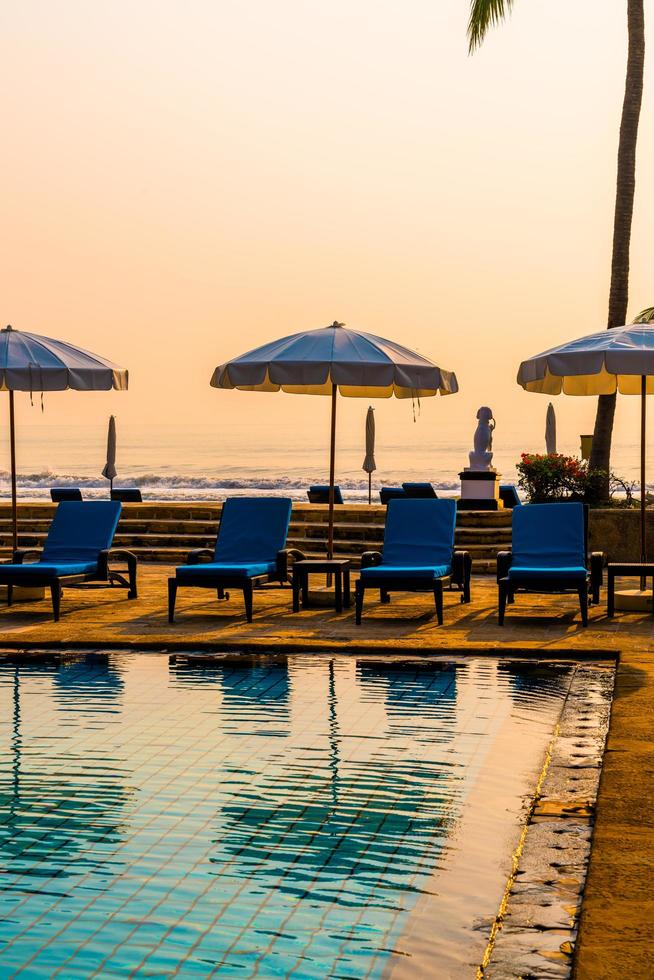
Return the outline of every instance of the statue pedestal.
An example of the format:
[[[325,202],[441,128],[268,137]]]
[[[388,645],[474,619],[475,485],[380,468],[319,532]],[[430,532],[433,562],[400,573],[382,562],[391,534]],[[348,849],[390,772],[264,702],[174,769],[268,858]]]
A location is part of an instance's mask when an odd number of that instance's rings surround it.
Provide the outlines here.
[[[485,470],[466,468],[458,474],[461,480],[461,496],[457,504],[459,510],[497,510],[503,508],[503,503],[500,498],[499,491],[499,485],[500,475],[493,469]]]

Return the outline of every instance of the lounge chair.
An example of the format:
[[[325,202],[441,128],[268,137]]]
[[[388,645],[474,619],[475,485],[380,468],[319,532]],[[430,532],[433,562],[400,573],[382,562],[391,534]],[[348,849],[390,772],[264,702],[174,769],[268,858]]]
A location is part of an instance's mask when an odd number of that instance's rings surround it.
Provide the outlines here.
[[[438,497],[431,483],[427,482],[406,482],[402,484],[406,496],[412,498],[423,498],[434,499]]]
[[[499,553],[497,558],[498,614],[500,626],[504,623],[506,603],[512,604],[516,592],[564,594],[578,593],[583,626],[587,626],[588,618],[589,590],[592,602],[598,603],[602,581],[603,553],[597,552],[590,555],[590,571],[587,564],[588,508],[582,503],[568,502],[545,504],[529,504],[514,509],[512,519],[512,550]]]
[[[307,492],[310,503],[319,504],[329,504],[329,485],[311,485]],[[344,502],[340,487],[337,485],[334,486],[334,504],[343,504]]]
[[[123,503],[130,502],[142,502],[142,496],[140,488],[112,488],[110,492],[111,500],[118,501]]]
[[[505,509],[510,509],[522,505],[522,501],[521,501],[516,488],[513,484],[500,484],[499,491],[499,496],[503,503]]]
[[[379,492],[381,504],[386,506],[391,499],[406,498],[406,492],[403,487],[382,487]]]
[[[388,504],[382,552],[367,552],[362,555],[360,577],[356,584],[356,623],[361,624],[364,597],[366,589],[379,589],[382,603],[390,601],[389,593],[394,591],[433,592],[439,626],[443,621],[443,586],[455,584],[462,590],[461,602],[470,602],[471,557],[467,552],[454,551],[454,539],[456,519],[456,505],[455,500],[391,499]]]
[[[289,581],[289,557],[304,558],[303,554],[295,549],[285,549],[293,501],[286,498],[253,498],[237,497],[227,499],[223,506],[215,549],[197,549],[189,553],[186,565],[175,568],[175,576],[168,579],[169,623],[174,622],[176,595],[179,587],[209,588],[217,592],[218,600],[229,599],[227,588],[243,591],[247,621],[252,622],[253,591],[255,586],[273,581],[283,584]]]
[[[62,501],[58,506],[48,532],[43,551],[34,555],[39,559],[31,564],[24,561],[32,553],[24,550],[15,550],[12,563],[0,563],[0,585],[7,585],[8,605],[12,604],[14,586],[35,587],[49,587],[51,594],[54,620],[59,621],[62,588],[89,582],[100,582],[127,588],[129,599],[137,598],[137,558],[130,552],[111,548],[121,511],[121,504],[109,501]],[[110,560],[124,560],[127,564],[128,581],[122,572],[109,567]]]
[[[82,501],[82,494],[80,488],[64,487],[54,487],[50,489],[51,501],[58,503],[64,501]]]

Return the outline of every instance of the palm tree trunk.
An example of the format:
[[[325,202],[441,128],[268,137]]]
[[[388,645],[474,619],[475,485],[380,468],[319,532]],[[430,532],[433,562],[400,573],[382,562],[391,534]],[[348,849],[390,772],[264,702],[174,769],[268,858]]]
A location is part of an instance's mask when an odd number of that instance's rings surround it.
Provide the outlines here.
[[[610,290],[607,328],[623,325],[626,321],[628,299],[630,242],[634,199],[637,138],[642,96],[645,48],[644,11],[644,0],[627,0],[628,30],[628,55],[624,97],[619,140]],[[604,497],[608,499],[608,477],[610,466],[610,455],[616,395],[599,396],[593,439],[590,467],[604,471],[606,475],[603,490]]]

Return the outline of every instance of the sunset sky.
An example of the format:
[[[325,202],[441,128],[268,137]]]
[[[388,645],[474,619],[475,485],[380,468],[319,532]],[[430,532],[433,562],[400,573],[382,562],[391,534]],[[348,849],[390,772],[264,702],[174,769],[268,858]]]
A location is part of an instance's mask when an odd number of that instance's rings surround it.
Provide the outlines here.
[[[376,403],[378,428],[389,437],[418,441],[430,432],[472,433],[476,407],[491,404],[502,436],[542,435],[547,399],[516,388],[518,361],[573,336],[604,327],[606,319],[617,141],[626,54],[626,4],[607,0],[516,0],[514,15],[470,58],[465,41],[468,0],[118,0],[24,0],[1,8],[0,43],[3,102],[2,199],[2,319],[16,328],[68,339],[130,368],[130,390],[127,394],[47,396],[45,422],[101,422],[114,410],[122,422],[228,422],[232,415],[279,433],[327,424],[328,400],[306,398],[299,414],[295,396],[216,392],[208,383],[215,364],[275,337],[339,320],[416,348],[458,374],[461,394],[425,405],[416,427],[406,402]],[[654,201],[654,115],[649,94],[651,69],[645,79],[632,255],[630,316],[654,302],[651,274],[651,218]],[[592,430],[595,401],[558,398],[556,405],[562,439],[575,449],[578,432]],[[637,399],[625,399],[618,409],[617,437],[631,440],[637,423]],[[342,411],[343,426],[360,426],[366,406],[351,400]],[[44,424],[25,395],[18,406],[21,425]]]

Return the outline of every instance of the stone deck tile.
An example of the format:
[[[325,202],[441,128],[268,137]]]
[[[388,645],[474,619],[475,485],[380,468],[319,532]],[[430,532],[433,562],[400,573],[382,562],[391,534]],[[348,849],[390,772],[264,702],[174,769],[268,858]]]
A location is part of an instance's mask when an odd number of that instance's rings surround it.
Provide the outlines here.
[[[246,624],[241,596],[236,592],[228,603],[218,603],[210,590],[179,589],[176,624],[168,625],[166,581],[172,570],[167,566],[145,564],[139,570],[139,599],[129,602],[124,591],[107,589],[64,590],[61,621],[53,623],[48,601],[16,604],[10,610],[0,606],[0,643],[37,645],[50,643],[107,646],[172,645],[192,648],[194,644],[225,646],[278,644],[329,649],[350,645],[397,650],[532,649],[554,654],[572,650],[594,652],[643,652],[654,639],[654,617],[632,614],[607,619],[604,606],[591,607],[589,628],[581,627],[577,603],[573,597],[519,596],[509,611],[504,628],[496,624],[496,588],[491,577],[474,578],[471,604],[461,605],[458,592],[445,593],[445,625],[438,628],[429,595],[394,594],[391,604],[382,606],[373,595],[367,596],[363,625],[355,626],[353,607],[338,616],[332,608],[315,608],[292,614],[290,589],[272,589],[255,592],[254,623]]]

